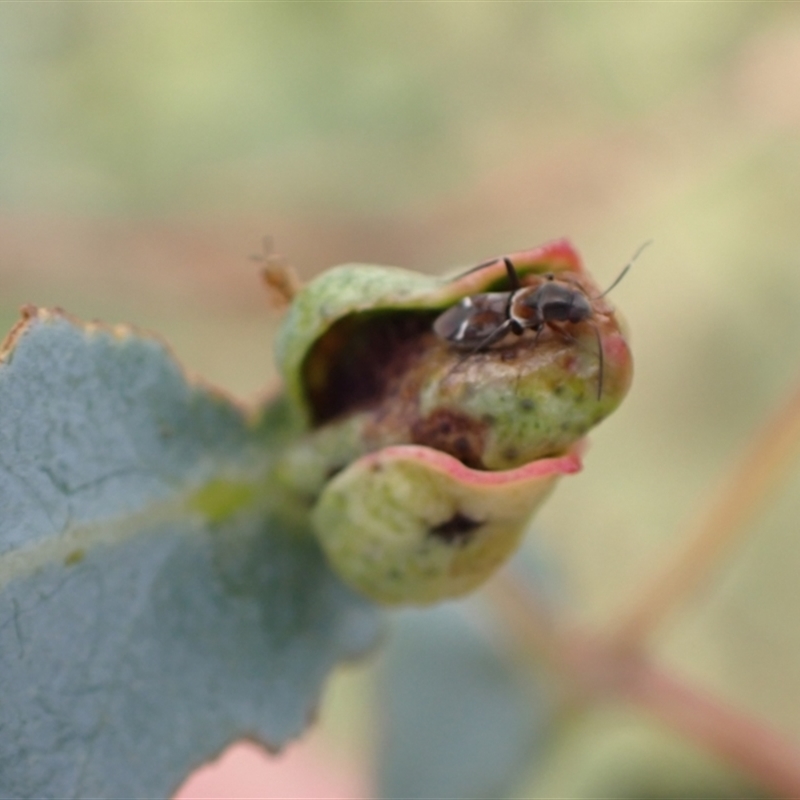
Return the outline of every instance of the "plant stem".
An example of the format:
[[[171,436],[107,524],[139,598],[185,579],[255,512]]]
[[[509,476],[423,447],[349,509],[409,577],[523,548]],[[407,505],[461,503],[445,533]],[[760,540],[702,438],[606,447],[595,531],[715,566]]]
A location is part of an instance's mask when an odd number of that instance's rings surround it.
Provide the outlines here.
[[[625,683],[620,688],[620,694],[638,706],[650,712],[663,722],[720,756],[732,766],[746,772],[777,797],[800,798],[800,750],[762,722],[750,717],[691,687],[643,660],[639,660],[635,665],[629,663]]]
[[[800,386],[789,398],[787,403],[772,416],[750,444],[722,484],[706,511],[690,529],[683,547],[654,578],[650,578],[638,592],[617,625],[614,640],[618,648],[631,650],[641,647],[677,603],[688,595],[704,580],[726,550],[734,544],[778,486],[782,479],[786,478],[800,451]]]
[[[611,637],[602,640],[582,634],[552,620],[525,585],[507,573],[495,583],[492,598],[521,645],[538,659],[544,658],[586,701],[615,698],[631,702],[747,773],[776,796],[800,798],[800,750],[765,725],[654,667],[642,654],[644,644],[670,611],[699,585],[738,538],[787,475],[800,450],[800,386],[783,406],[769,419],[722,484],[706,512],[690,530],[685,545],[655,578],[650,580],[632,603]]]
[[[763,723],[729,707],[724,703],[664,672],[636,651],[618,649],[614,643],[557,626],[542,609],[526,586],[506,572],[494,582],[490,596],[505,622],[511,626],[515,641],[537,661],[544,658],[578,695],[575,699],[586,701],[617,699],[626,701],[648,712],[673,729],[707,749],[749,775],[753,780],[778,797],[800,798],[800,750]]]

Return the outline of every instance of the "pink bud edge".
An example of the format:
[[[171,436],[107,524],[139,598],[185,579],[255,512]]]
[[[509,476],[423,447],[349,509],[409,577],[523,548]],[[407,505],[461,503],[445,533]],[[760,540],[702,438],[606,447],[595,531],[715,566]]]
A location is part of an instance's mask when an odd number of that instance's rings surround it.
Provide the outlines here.
[[[443,452],[421,445],[398,445],[390,446],[364,456],[359,460],[362,467],[369,469],[380,468],[389,461],[406,460],[414,460],[424,463],[433,470],[446,474],[452,479],[463,483],[478,486],[497,486],[518,483],[576,473],[582,470],[582,457],[588,446],[587,439],[582,439],[571,446],[567,453],[561,456],[540,459],[510,470],[488,471],[469,468],[455,458]]]

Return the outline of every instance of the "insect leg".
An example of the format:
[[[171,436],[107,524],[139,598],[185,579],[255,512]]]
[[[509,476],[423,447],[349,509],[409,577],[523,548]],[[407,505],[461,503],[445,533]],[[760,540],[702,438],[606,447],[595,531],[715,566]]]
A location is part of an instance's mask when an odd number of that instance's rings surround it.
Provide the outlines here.
[[[514,292],[518,290],[521,286],[517,273],[512,263],[508,257],[504,257],[503,260],[508,274],[510,287],[511,291]]]
[[[512,324],[513,320],[509,318],[506,320],[487,336],[472,350],[466,355],[470,356],[493,344],[507,334],[512,328]]]
[[[466,276],[472,273],[497,263],[501,259],[497,257],[483,262],[469,269],[462,273],[460,273],[452,278],[451,281],[457,281]]]
[[[598,372],[598,392],[597,397],[598,401],[601,399],[604,379],[604,354],[601,337],[598,326],[591,321],[587,321],[593,331],[597,344]],[[548,321],[548,326],[553,330],[560,334],[565,340],[576,345],[580,346],[580,340],[556,324]]]
[[[476,346],[460,357],[458,360],[444,376],[445,379],[470,357],[499,340],[508,333],[511,328],[511,320],[507,319],[486,337]]]
[[[598,388],[597,399],[600,401],[602,394],[604,375],[604,354],[601,337],[598,326],[596,324],[590,323],[596,338],[598,349]]]

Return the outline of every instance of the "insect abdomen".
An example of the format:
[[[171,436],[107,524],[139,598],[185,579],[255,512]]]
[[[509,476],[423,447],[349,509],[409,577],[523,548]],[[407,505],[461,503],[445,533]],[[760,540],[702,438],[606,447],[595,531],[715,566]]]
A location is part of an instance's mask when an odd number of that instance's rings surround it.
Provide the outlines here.
[[[459,303],[443,312],[434,323],[434,333],[455,347],[469,349],[480,345],[506,321],[509,293],[487,293],[463,298]]]

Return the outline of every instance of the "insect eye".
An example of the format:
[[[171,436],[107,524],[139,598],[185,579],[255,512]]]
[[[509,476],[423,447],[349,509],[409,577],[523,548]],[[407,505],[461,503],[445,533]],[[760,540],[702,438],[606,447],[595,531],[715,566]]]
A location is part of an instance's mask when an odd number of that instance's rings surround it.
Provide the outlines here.
[[[556,321],[569,321],[572,310],[572,303],[564,300],[551,300],[546,304],[545,311],[545,315],[549,320]]]

